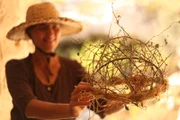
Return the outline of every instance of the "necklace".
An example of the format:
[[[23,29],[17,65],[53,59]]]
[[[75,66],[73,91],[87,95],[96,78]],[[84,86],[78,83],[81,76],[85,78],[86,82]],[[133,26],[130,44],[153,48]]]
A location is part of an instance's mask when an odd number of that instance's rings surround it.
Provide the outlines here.
[[[52,91],[52,86],[47,86],[47,91],[50,92]]]

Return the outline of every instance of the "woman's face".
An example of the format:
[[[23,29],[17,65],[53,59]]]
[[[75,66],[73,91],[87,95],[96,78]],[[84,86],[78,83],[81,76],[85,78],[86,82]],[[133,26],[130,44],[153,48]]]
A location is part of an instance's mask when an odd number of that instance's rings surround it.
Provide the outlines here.
[[[59,43],[61,34],[60,25],[61,24],[51,23],[42,23],[44,24],[39,24],[32,27],[28,30],[28,34],[33,41],[36,46],[45,52],[54,52],[56,48]]]

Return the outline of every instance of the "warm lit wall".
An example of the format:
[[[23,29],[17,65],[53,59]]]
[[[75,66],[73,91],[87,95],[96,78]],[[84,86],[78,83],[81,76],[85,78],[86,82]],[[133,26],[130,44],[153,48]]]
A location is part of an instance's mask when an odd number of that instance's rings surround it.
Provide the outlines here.
[[[120,20],[122,25],[130,32],[134,35],[141,38],[148,38],[159,33],[163,30],[167,28],[173,21],[179,20],[180,5],[179,0],[171,0],[171,2],[168,1],[170,0],[107,0],[103,0],[106,2],[116,1],[116,4],[114,4],[114,8],[116,9],[115,13],[120,14],[121,18]],[[4,70],[4,66],[6,62],[10,59],[15,58],[21,58],[26,56],[29,52],[33,51],[33,47],[30,42],[22,41],[18,43],[8,40],[5,37],[8,30],[13,26],[18,24],[24,20],[27,7],[33,3],[39,2],[42,0],[0,0],[0,64],[0,120],[8,120],[9,116],[9,112],[12,106],[11,103],[11,99],[6,87]],[[81,14],[68,14],[71,16],[83,21],[86,24],[84,33],[89,34],[90,32],[94,33],[99,32],[109,31],[110,25],[109,20],[110,22],[112,16],[111,11],[107,11],[108,5],[99,0],[93,0],[98,3],[93,3],[88,0],[76,0],[82,2],[70,4],[67,10],[71,10],[71,8],[77,8],[74,10],[81,12]],[[166,98],[165,102],[149,106],[148,106],[146,110],[133,107],[129,112],[123,110],[112,115],[107,117],[107,120],[119,120],[120,118],[123,120],[156,120],[170,120],[168,119],[176,120],[178,110],[180,102],[174,101],[176,100],[172,101],[168,101]],[[168,35],[169,45],[164,50],[168,52],[168,53],[173,52],[170,65],[174,67],[169,70],[169,74],[175,71],[176,61],[178,61],[176,51],[176,49],[180,46],[179,33],[180,32],[179,25],[175,24],[163,35]],[[71,0],[48,0],[63,4],[64,5],[71,2]],[[172,95],[178,96],[178,92]],[[156,39],[161,39],[165,37],[159,37]],[[171,90],[178,91],[177,87],[176,89]],[[172,109],[168,109],[169,105]],[[157,112],[157,116],[153,115]],[[90,29],[86,26],[91,26]],[[117,9],[119,5],[121,8]],[[171,106],[172,103],[175,107]],[[87,119],[87,116],[83,117]],[[133,3],[132,1],[137,1]],[[130,1],[129,3],[126,1]],[[80,16],[73,16],[78,15]],[[89,6],[85,5],[91,5]]]
[[[27,6],[33,3],[38,2],[38,0],[0,0],[0,43],[0,119],[3,120],[8,120],[10,112],[9,114],[9,112],[12,106],[11,103],[11,99],[7,89],[5,78],[4,67],[6,62],[10,59],[17,58],[21,58],[25,56],[31,51],[33,50],[33,46],[29,43],[23,41],[18,43],[16,43],[7,39],[6,38],[6,34],[8,30],[12,28],[12,26],[19,24],[22,21],[24,21],[25,12],[24,11],[26,10]]]

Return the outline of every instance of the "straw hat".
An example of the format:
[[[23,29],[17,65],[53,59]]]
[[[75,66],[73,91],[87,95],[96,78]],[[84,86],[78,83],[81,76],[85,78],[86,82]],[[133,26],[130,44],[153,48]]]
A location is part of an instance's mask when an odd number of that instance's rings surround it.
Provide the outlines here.
[[[62,25],[61,28],[61,33],[63,36],[66,35],[71,35],[79,32],[82,30],[82,26],[80,22],[73,20],[69,18],[64,17],[60,17],[59,13],[53,4],[49,2],[44,2],[42,3],[33,5],[28,8],[26,15],[26,22],[24,22],[20,24],[19,25],[12,28],[7,34],[7,38],[13,40],[26,40],[30,39],[26,33],[27,32],[25,32],[27,28],[33,25],[44,23],[57,23]]]

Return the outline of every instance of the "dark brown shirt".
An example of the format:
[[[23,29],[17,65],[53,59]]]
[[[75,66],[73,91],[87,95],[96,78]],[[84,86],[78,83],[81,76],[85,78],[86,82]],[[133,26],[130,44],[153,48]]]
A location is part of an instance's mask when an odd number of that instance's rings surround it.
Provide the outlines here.
[[[13,60],[9,61],[6,65],[6,71],[7,83],[9,91],[12,97],[13,107],[11,111],[11,120],[38,120],[36,119],[27,119],[24,114],[27,105],[30,100],[35,99],[56,103],[69,103],[71,94],[74,89],[74,86],[78,84],[81,80],[83,72],[83,68],[82,67],[77,61],[68,59],[69,58],[60,57],[60,61],[61,67],[57,78],[55,82],[51,87],[52,88],[51,92],[47,90],[47,86],[43,85],[37,77],[34,72],[33,66],[31,58],[31,53],[27,58],[19,60]]]

